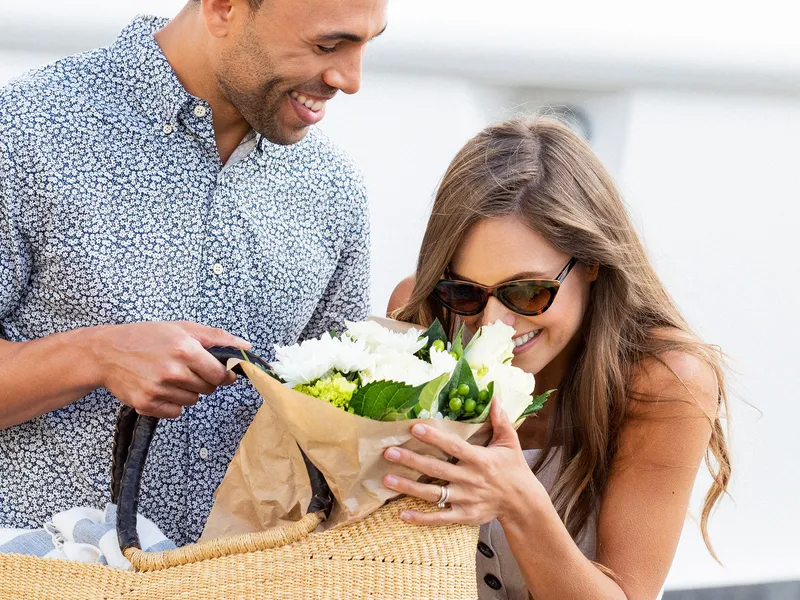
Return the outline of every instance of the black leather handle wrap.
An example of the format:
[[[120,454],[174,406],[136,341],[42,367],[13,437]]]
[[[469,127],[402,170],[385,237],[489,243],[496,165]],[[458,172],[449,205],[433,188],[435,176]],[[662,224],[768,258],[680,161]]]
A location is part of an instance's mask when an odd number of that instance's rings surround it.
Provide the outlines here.
[[[123,405],[118,415],[113,448],[111,494],[112,500],[117,506],[117,530],[120,547],[123,552],[129,548],[140,548],[140,543],[136,529],[140,487],[148,452],[158,424],[159,418],[140,415],[131,408]],[[303,452],[312,492],[312,498],[307,512],[323,512],[327,518],[333,507],[334,498],[323,475]],[[228,347],[214,347],[208,351],[224,365],[232,358],[244,360],[253,363],[274,376],[268,364],[256,355],[244,350]],[[246,376],[238,364],[233,371],[240,375]]]

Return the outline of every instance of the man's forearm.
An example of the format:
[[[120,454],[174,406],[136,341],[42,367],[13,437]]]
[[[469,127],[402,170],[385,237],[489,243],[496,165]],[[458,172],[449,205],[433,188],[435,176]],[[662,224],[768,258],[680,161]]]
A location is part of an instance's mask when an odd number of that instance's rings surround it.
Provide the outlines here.
[[[94,359],[95,339],[99,328],[88,328],[52,335],[28,342],[10,342],[0,339],[0,430],[19,424],[68,405],[101,386],[99,369]]]

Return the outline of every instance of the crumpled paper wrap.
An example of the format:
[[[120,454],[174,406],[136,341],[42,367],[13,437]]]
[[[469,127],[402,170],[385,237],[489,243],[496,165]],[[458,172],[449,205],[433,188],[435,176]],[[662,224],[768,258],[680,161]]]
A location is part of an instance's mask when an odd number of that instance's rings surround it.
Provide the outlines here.
[[[394,474],[413,479],[421,478],[421,473],[385,460],[382,455],[387,447],[398,446],[447,460],[447,455],[413,437],[410,430],[415,423],[422,422],[439,430],[455,434],[473,444],[486,445],[491,437],[491,423],[474,424],[432,419],[388,422],[376,421],[351,414],[326,402],[289,389],[252,364],[242,361],[242,369],[265,400],[242,440],[222,482],[215,493],[215,501],[200,541],[231,535],[256,532],[297,520],[304,514],[311,497],[310,485],[299,445],[311,461],[324,475],[335,498],[335,505],[330,518],[320,527],[329,528],[359,521],[399,494],[383,487],[384,475]],[[375,319],[398,329],[409,328],[408,324]]]

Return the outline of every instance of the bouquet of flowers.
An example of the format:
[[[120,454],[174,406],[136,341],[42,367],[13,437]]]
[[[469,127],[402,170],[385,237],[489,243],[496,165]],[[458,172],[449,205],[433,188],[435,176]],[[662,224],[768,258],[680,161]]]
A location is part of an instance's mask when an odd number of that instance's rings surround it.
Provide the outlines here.
[[[482,327],[467,345],[463,346],[463,327],[452,342],[448,341],[442,325],[437,321],[425,333],[412,328],[404,332],[396,332],[374,321],[346,322],[347,330],[341,335],[324,334],[321,338],[286,347],[276,347],[276,361],[270,365],[285,385],[297,391],[326,401],[353,414],[378,421],[394,421],[431,418],[480,423],[486,420],[492,399],[497,398],[512,421],[534,413],[543,406],[547,393],[533,398],[534,376],[510,364],[513,357],[513,328],[501,322]]]
[[[323,527],[332,527],[358,521],[397,495],[381,483],[387,473],[418,479],[421,474],[407,467],[383,460],[383,451],[393,445],[445,459],[444,453],[419,441],[409,433],[413,420],[424,420],[427,425],[454,434],[474,444],[487,444],[492,434],[488,415],[491,402],[499,402],[513,423],[541,409],[549,392],[533,398],[534,376],[512,365],[514,329],[500,322],[482,327],[465,346],[462,329],[451,341],[438,321],[424,331],[406,323],[375,318],[362,322],[348,322],[346,332],[332,332],[296,345],[275,348],[275,360],[267,369],[243,359],[238,363],[265,400],[241,442],[215,497],[215,501],[201,540],[258,531],[300,519],[312,496],[302,453],[323,473],[336,500],[333,512]]]

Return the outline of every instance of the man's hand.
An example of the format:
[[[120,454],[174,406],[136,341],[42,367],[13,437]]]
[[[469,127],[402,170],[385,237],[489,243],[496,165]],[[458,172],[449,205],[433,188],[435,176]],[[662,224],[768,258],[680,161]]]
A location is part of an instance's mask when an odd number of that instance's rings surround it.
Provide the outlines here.
[[[222,330],[188,322],[148,322],[102,327],[97,330],[97,359],[102,385],[121,401],[141,414],[163,418],[175,418],[180,417],[183,407],[197,404],[200,394],[207,395],[213,393],[218,387],[234,383],[237,377],[205,350],[215,346],[230,346],[250,350],[249,343]]]

